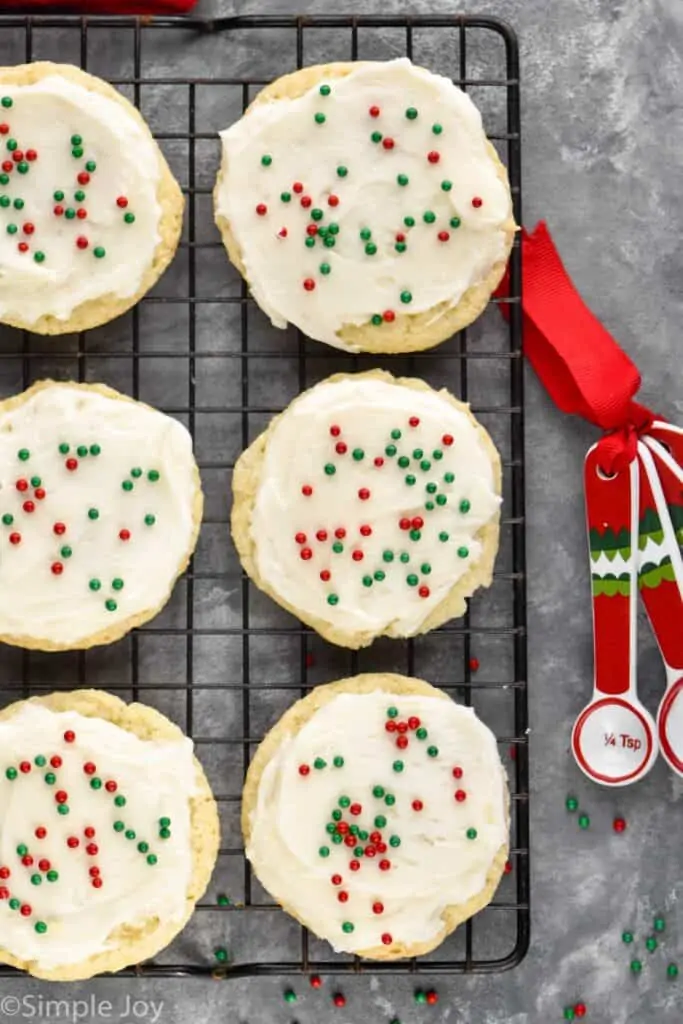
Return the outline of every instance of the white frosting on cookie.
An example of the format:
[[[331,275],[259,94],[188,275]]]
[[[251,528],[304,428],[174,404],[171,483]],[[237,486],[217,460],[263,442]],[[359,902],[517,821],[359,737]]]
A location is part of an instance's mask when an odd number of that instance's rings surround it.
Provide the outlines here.
[[[185,738],[173,741],[145,741],[111,723],[72,712],[56,713],[38,705],[26,704],[10,720],[0,722],[0,946],[14,956],[44,969],[70,965],[119,946],[122,940],[111,936],[120,927],[141,925],[151,917],[168,924],[183,919],[192,869],[190,799],[197,792],[192,742]],[[168,837],[162,838],[161,819],[169,818]],[[68,815],[57,812],[64,794]],[[76,735],[72,743],[64,740],[69,731]],[[114,825],[123,822],[124,828],[117,832]]]
[[[413,634],[461,577],[479,560],[483,548],[476,532],[496,515],[501,501],[496,492],[493,466],[478,430],[468,417],[437,392],[416,390],[394,383],[361,377],[320,383],[295,402],[277,423],[268,440],[250,527],[259,577],[295,608],[347,631],[403,636]]]
[[[263,886],[338,951],[354,952],[397,943],[408,945],[431,942],[440,933],[444,908],[464,904],[483,890],[494,858],[507,841],[505,777],[493,734],[468,708],[430,696],[400,696],[378,691],[368,694],[345,693],[334,697],[294,735],[286,736],[263,772],[251,821],[251,838],[246,851]],[[397,747],[400,731],[387,732],[386,723],[407,723],[416,717],[427,734],[424,738],[413,720],[404,735],[406,748]],[[351,825],[368,834],[346,844]],[[389,707],[398,711],[395,719],[387,716]],[[332,833],[342,828],[342,841]]]
[[[77,646],[90,637],[138,614],[151,613],[165,601],[180,566],[192,546],[194,532],[193,507],[197,492],[196,469],[189,432],[177,421],[142,404],[109,397],[72,383],[37,390],[12,411],[0,411],[0,634]]]
[[[123,299],[136,294],[158,244],[161,210],[156,194],[160,176],[159,151],[149,134],[120,103],[55,74],[28,85],[0,84],[0,163],[7,164],[0,169],[0,317],[13,317],[31,323],[48,314],[65,321],[81,303],[110,294]]]
[[[278,328],[293,323],[311,337],[341,348],[354,348],[338,336],[343,325],[362,325],[386,312],[416,314],[441,304],[456,306],[468,288],[480,282],[507,253],[506,232],[511,226],[511,196],[488,151],[480,114],[467,95],[450,81],[400,59],[359,65],[345,77],[324,80],[296,99],[283,98],[255,106],[240,121],[221,133],[223,148],[223,176],[216,193],[216,213],[229,221],[255,299]],[[306,248],[307,229],[318,228],[312,247]]]

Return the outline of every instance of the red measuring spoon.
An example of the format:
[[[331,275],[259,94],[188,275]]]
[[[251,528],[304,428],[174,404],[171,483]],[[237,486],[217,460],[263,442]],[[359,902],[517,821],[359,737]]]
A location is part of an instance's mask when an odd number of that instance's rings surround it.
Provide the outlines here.
[[[591,551],[601,542],[605,548],[593,565],[593,619],[595,668],[593,697],[576,719],[572,734],[572,751],[581,770],[594,781],[609,786],[624,786],[642,778],[652,767],[658,752],[654,720],[638,699],[636,689],[637,571],[639,492],[639,467],[636,459],[624,470],[608,478],[601,469],[599,448],[595,445],[587,454],[584,470],[587,521]],[[607,545],[607,537],[615,539],[611,547]]]
[[[672,429],[668,428],[666,432],[658,431],[659,440],[647,438],[637,446],[641,468],[641,542],[639,554],[639,579],[642,597],[664,661],[667,687],[657,713],[658,738],[663,755],[673,771],[683,775],[683,627],[683,562],[672,518],[672,509],[683,513],[682,498],[683,471],[668,452],[683,442],[683,433],[676,441],[672,437]],[[662,447],[661,441],[665,441],[667,448]]]

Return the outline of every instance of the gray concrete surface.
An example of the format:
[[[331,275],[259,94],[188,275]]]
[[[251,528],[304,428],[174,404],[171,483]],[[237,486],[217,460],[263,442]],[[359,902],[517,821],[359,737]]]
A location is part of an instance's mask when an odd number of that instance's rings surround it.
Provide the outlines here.
[[[590,622],[581,489],[581,463],[594,431],[557,413],[529,374],[527,429],[532,791],[532,947],[523,965],[504,975],[436,980],[440,1001],[435,1007],[415,1007],[410,979],[348,979],[342,986],[348,1001],[343,1011],[330,1005],[331,981],[320,993],[296,983],[301,998],[293,1007],[283,1003],[281,981],[258,980],[215,983],[101,980],[58,988],[17,978],[0,980],[0,1024],[26,1020],[159,1020],[163,1024],[328,1024],[379,1024],[397,1017],[405,1024],[538,1024],[562,1019],[562,1007],[580,999],[588,1005],[586,1020],[600,1024],[680,1024],[682,981],[666,981],[666,964],[683,956],[681,784],[660,761],[645,782],[616,794],[599,789],[581,777],[567,749],[570,724],[589,694],[591,671]],[[518,30],[522,52],[525,224],[547,218],[574,281],[593,309],[641,366],[644,377],[642,399],[678,422],[683,422],[679,330],[683,321],[682,248],[683,121],[681,117],[683,10],[680,0],[510,0],[506,2],[465,2],[460,9],[502,15]],[[654,711],[664,680],[652,640],[643,624],[639,664],[644,700]],[[291,11],[289,0],[270,0],[263,4],[200,0],[200,14]],[[384,0],[377,10],[421,13],[453,10],[444,0]],[[632,978],[620,934],[626,926],[638,933],[644,971]],[[659,951],[649,955],[642,944],[656,912],[664,912],[668,925]],[[564,799],[571,790],[591,817],[591,828],[583,833],[565,811]],[[617,837],[610,826],[616,812],[628,818],[628,832]],[[299,10],[322,12],[331,5],[300,0]],[[58,1010],[45,999],[84,1000]],[[334,9],[360,13],[360,7],[341,0]],[[238,936],[226,934],[226,945],[236,945]]]

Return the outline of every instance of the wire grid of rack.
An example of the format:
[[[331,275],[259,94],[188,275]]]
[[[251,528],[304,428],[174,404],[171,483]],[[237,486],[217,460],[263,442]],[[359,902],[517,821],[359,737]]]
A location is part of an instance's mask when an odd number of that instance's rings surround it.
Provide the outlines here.
[[[8,329],[0,331],[0,393],[8,396],[42,377],[101,381],[154,404],[185,422],[193,434],[207,500],[202,535],[193,562],[162,615],[117,644],[95,651],[50,655],[6,649],[0,652],[1,703],[60,688],[93,686],[154,705],[174,719],[193,737],[218,799],[224,838],[214,883],[184,934],[153,962],[122,973],[155,976],[376,972],[449,973],[505,971],[522,961],[529,943],[529,856],[523,413],[519,250],[516,244],[511,258],[509,298],[497,299],[475,325],[436,349],[408,357],[351,357],[309,341],[296,331],[278,332],[270,327],[227,262],[211,219],[210,194],[219,159],[216,131],[237,118],[260,87],[279,74],[319,62],[406,56],[448,76],[471,94],[482,111],[487,134],[508,167],[517,223],[521,223],[519,69],[516,38],[507,24],[488,17],[241,17],[218,19],[0,16],[0,64],[44,59],[69,61],[110,80],[143,111],[187,196],[185,234],[174,264],[151,294],[133,311],[111,324],[85,334],[46,339]],[[239,815],[241,782],[258,741],[290,703],[319,683],[361,670],[421,674],[478,711],[496,732],[511,782],[511,867],[490,907],[457,931],[438,951],[418,961],[371,963],[335,953],[281,912],[253,878],[241,845]],[[236,456],[295,394],[335,371],[370,368],[378,363],[398,374],[415,374],[468,400],[502,452],[504,471],[504,508],[499,556],[492,590],[474,596],[466,617],[418,640],[379,642],[361,653],[335,649],[298,624],[255,589],[241,571],[229,538],[229,483]],[[231,965],[216,970],[211,949],[225,943],[235,951]],[[506,324],[495,306],[507,307]]]

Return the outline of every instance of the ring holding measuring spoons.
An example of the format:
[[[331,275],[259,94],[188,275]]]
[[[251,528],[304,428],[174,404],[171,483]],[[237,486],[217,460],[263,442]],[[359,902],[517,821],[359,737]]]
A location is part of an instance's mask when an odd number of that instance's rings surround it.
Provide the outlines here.
[[[683,776],[683,562],[669,510],[671,504],[680,505],[683,472],[659,444],[640,441],[638,445],[638,457],[642,466],[641,481],[641,522],[646,511],[654,509],[660,522],[656,542],[646,534],[639,552],[640,592],[664,662],[667,686],[657,712],[657,731],[661,751],[669,766]]]
[[[589,528],[601,534],[616,522],[619,529],[626,527],[628,536],[619,556],[619,574],[614,573],[612,564],[604,553],[593,567],[593,622],[595,667],[593,696],[576,720],[572,732],[572,749],[579,767],[592,780],[604,785],[617,787],[630,784],[647,775],[657,757],[658,746],[654,719],[638,699],[636,689],[637,569],[639,493],[639,467],[636,459],[625,470],[608,477],[600,467],[600,452],[597,445],[587,453],[584,469],[587,520]]]

